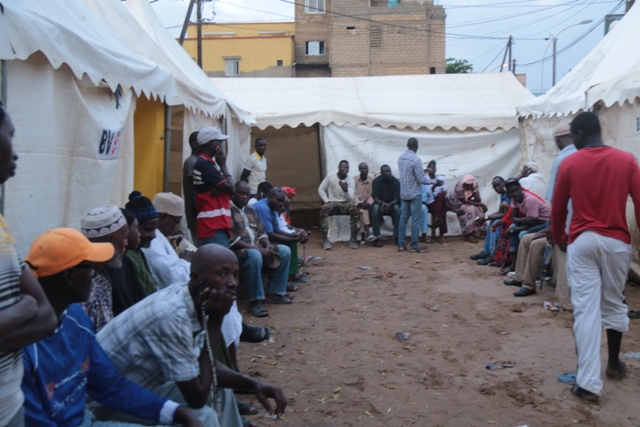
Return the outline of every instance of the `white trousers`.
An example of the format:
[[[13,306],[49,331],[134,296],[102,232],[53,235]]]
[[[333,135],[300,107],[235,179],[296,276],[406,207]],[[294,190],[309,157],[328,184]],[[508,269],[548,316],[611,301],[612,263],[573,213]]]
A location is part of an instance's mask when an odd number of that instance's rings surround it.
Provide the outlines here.
[[[568,247],[567,258],[567,270],[574,316],[573,328],[578,360],[576,381],[579,387],[598,395],[602,389],[600,352],[602,327],[622,332],[628,331],[629,320],[627,314],[627,307],[623,302],[624,298],[623,293],[629,270],[632,254],[630,245],[616,239],[603,236],[593,232],[584,232]]]

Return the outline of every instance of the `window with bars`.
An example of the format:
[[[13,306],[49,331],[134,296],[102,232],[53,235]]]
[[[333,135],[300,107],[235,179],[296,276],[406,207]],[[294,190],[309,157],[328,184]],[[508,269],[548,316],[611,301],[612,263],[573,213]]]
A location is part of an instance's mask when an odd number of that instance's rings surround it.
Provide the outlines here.
[[[306,55],[314,56],[323,55],[325,54],[325,42],[323,41],[307,41],[306,44]]]
[[[373,48],[378,48],[382,47],[382,26],[371,26],[370,31],[370,47]]]
[[[235,76],[239,75],[239,60],[237,59],[227,59],[226,62],[226,71],[225,75],[228,76]]]
[[[305,0],[304,7],[305,7],[304,12],[308,14],[314,14],[321,13],[321,14],[325,13],[325,0]]]

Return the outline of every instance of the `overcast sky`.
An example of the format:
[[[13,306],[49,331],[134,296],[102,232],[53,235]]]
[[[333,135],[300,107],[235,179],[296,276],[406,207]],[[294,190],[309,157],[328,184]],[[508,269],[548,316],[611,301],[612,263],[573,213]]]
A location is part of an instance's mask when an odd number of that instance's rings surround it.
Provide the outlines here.
[[[604,36],[603,17],[613,11],[621,14],[624,10],[624,1],[615,0],[435,0],[436,4],[444,6],[446,13],[446,56],[467,60],[473,64],[475,72],[499,72],[508,36],[513,36],[512,58],[516,59],[516,73],[527,73],[527,87],[534,92],[550,89],[552,78],[552,64],[550,59],[542,65],[541,58],[551,56],[552,48],[550,37],[558,34],[557,81],[561,80]],[[205,3],[205,17],[217,22],[251,22],[292,21],[294,14],[292,0],[218,0],[213,3]],[[188,0],[158,0],[152,4],[160,18],[174,35],[178,35],[188,4]],[[586,20],[593,20],[588,24],[578,25],[562,31],[568,27]],[[563,51],[571,43],[575,44]]]

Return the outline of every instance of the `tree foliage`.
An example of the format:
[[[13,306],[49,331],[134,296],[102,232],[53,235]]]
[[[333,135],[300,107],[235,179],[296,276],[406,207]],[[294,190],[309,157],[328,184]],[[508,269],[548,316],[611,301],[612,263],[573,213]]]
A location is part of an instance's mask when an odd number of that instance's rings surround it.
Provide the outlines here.
[[[460,60],[453,58],[447,58],[445,62],[446,64],[446,74],[459,73],[473,73],[473,65],[466,60]]]

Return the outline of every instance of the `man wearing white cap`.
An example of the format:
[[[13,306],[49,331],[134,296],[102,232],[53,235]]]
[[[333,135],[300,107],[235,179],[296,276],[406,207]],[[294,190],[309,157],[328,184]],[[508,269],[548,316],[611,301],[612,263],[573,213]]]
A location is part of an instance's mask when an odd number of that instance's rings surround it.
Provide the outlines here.
[[[552,205],[553,195],[555,189],[556,179],[562,163],[566,158],[577,152],[573,139],[570,134],[571,129],[569,124],[564,124],[557,127],[554,132],[554,140],[560,152],[554,161],[551,171],[545,199],[547,200],[549,205]],[[556,286],[555,297],[559,305],[565,310],[572,310],[567,274],[566,261],[566,253],[559,249],[559,245],[554,245],[553,250],[553,269]],[[573,211],[571,201],[569,201],[567,208],[568,209],[567,222],[567,233]]]
[[[115,268],[122,268],[122,259],[125,253],[129,231],[126,220],[118,206],[104,206],[93,209],[84,216],[81,221],[81,231],[91,242],[98,243],[111,242],[115,248],[115,254],[108,264]],[[99,269],[92,278],[93,286],[88,301],[82,305],[85,311],[91,320],[95,331],[98,331],[114,318],[112,302],[112,283],[109,274],[103,269]]]
[[[202,244],[213,243],[228,247],[232,226],[230,206],[230,196],[234,191],[234,184],[233,179],[226,166],[226,155],[224,151],[223,144],[230,136],[222,134],[216,127],[206,127],[198,133],[197,141],[199,154],[193,170],[193,179],[196,202],[198,237]]]
[[[538,173],[539,167],[537,163],[529,160],[522,168],[519,180],[521,187],[532,192],[541,197],[544,196],[546,188],[546,179],[542,174]]]

